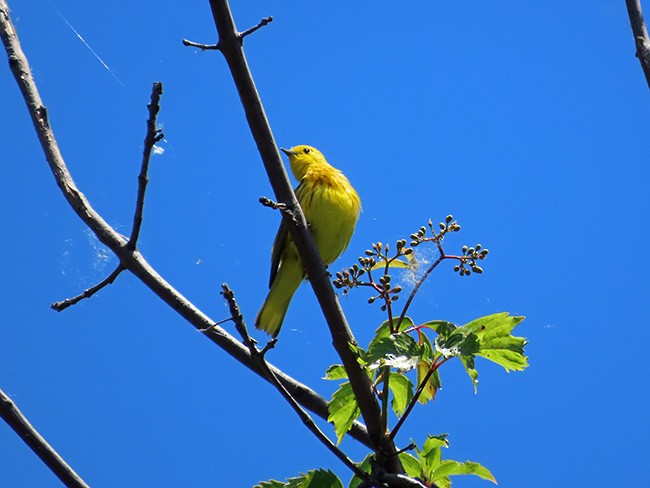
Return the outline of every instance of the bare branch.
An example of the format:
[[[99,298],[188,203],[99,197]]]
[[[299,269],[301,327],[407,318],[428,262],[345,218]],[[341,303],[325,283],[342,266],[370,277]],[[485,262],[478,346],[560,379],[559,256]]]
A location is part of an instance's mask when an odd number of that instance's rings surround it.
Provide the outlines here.
[[[633,33],[636,46],[636,55],[639,60],[649,88],[650,88],[650,40],[643,16],[640,0],[626,0],[626,5],[631,26]]]
[[[236,329],[242,338],[242,342],[251,350],[251,355],[256,349],[256,345],[257,341],[250,336],[247,328],[244,322],[243,315],[240,310],[239,306],[236,301],[233,292],[226,283],[222,283],[222,294],[228,303],[231,315],[231,320],[234,322]]]
[[[47,110],[43,105],[26,58],[22,50],[9,16],[9,10],[5,0],[0,0],[0,33],[8,56],[10,67],[25,100],[39,140],[57,184],[73,210],[95,234],[100,241],[114,252],[124,267],[130,271],[167,304],[199,331],[208,330],[203,334],[233,357],[266,380],[265,374],[251,357],[249,351],[215,322],[197,308],[159,275],[136,249],[130,249],[125,238],[113,229],[92,207],[86,198],[76,186],[62,157],[47,117]],[[328,414],[327,401],[315,392],[278,369],[270,365],[271,369],[285,387],[298,402],[322,418],[327,420]],[[350,433],[352,437],[371,447],[372,445],[365,426],[355,422]]]
[[[220,52],[224,55],[234,80],[254,139],[278,201],[285,204],[287,209],[295,218],[295,223],[283,213],[285,221],[289,224],[289,230],[299,252],[311,285],[318,300],[330,330],[335,348],[341,358],[368,430],[373,447],[378,454],[379,462],[388,461],[387,470],[402,474],[402,468],[396,456],[390,456],[397,450],[382,427],[380,407],[375,397],[370,379],[359,364],[349,345],[356,343],[330,282],[324,265],[292,188],[286,171],[281,159],[268,121],[244,54],[240,36],[237,31],[227,0],[209,0],[219,38]]]
[[[83,291],[82,293],[72,298],[69,298],[62,301],[56,302],[51,305],[51,308],[58,312],[62,311],[84,299],[89,298],[106,286],[113,283],[119,274],[126,269],[121,263],[120,263],[111,274],[102,281],[96,285]]]
[[[18,408],[14,402],[0,388],[0,415],[6,422],[48,467],[67,487],[84,488],[88,488],[88,486],[81,478],[46,441],[31,424]],[[0,0],[0,17],[4,16],[4,6]]]
[[[197,43],[183,38],[182,42],[184,46],[195,47],[201,49],[202,51],[209,50],[220,50],[220,45],[218,44],[205,44]]]
[[[271,339],[265,348],[261,351],[257,348],[255,340],[251,338],[249,334],[238,305],[235,299],[234,294],[227,284],[222,284],[222,294],[228,302],[232,319],[235,323],[238,331],[242,337],[243,342],[248,346],[252,356],[266,373],[269,381],[280,393],[295,411],[303,423],[326,447],[331,452],[359,477],[363,479],[369,479],[368,475],[362,470],[341,450],[326,436],[309,415],[298,403],[286,389],[278,379],[268,365],[265,358],[266,352],[275,345],[277,338]]]
[[[152,89],[151,101],[148,105],[149,115],[147,122],[147,132],[145,137],[141,171],[138,177],[138,190],[134,215],[132,231],[127,247],[134,249],[137,244],[142,223],[146,188],[148,183],[148,171],[150,159],[153,148],[157,142],[161,140],[164,136],[160,130],[156,128],[156,118],[160,108],[160,97],[162,93],[162,83],[155,82]],[[99,283],[76,296],[65,300],[53,303],[50,308],[60,312],[86,298],[89,298],[106,286],[113,283],[119,274],[126,269],[121,262],[109,276]]]
[[[273,21],[273,18],[271,16],[263,18],[257,25],[256,25],[240,33],[239,36],[242,40],[247,36],[253,33],[262,27],[267,25],[268,24]]]
[[[152,88],[151,101],[148,105],[149,115],[147,122],[147,132],[145,136],[141,171],[138,177],[138,190],[132,230],[128,245],[133,248],[136,246],[139,236],[142,223],[146,188],[149,180],[148,176],[148,172],[151,155],[153,148],[157,142],[164,138],[164,134],[156,127],[157,115],[160,109],[160,99],[163,90],[162,83],[155,82]]]

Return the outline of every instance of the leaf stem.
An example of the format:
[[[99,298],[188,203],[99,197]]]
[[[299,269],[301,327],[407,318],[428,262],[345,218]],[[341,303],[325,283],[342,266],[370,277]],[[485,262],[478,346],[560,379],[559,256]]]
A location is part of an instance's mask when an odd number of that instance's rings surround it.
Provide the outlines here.
[[[388,425],[388,409],[389,387],[390,371],[390,367],[386,366],[382,368],[383,386],[381,397],[382,410],[381,413],[381,420],[383,425],[384,431],[387,431]]]
[[[393,440],[397,434],[399,430],[414,407],[422,393],[427,383],[434,372],[438,370],[440,366],[449,360],[451,356],[445,358],[438,362],[434,360],[429,370],[423,379],[403,415],[399,420],[389,435],[389,439]]]
[[[442,249],[441,245],[437,242],[441,256],[432,264],[418,281],[411,292],[400,315],[398,320],[396,329],[398,330],[416,294],[423,283],[433,271],[446,257]]]

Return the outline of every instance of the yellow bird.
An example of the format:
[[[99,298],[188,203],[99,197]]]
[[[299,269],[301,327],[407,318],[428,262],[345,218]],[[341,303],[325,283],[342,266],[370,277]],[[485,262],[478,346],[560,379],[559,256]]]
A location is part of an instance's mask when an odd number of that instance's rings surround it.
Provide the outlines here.
[[[330,165],[320,151],[307,145],[298,145],[289,150],[281,149],[288,156],[292,171],[299,184],[295,192],[314,238],[324,264],[329,265],[339,257],[347,247],[354,231],[361,209],[361,204],[359,196],[343,173]],[[255,320],[255,326],[274,337],[278,335],[292,297],[305,276],[303,265],[295,244],[288,231],[287,225],[283,220],[276,236],[272,251],[272,261],[269,286],[270,291]]]

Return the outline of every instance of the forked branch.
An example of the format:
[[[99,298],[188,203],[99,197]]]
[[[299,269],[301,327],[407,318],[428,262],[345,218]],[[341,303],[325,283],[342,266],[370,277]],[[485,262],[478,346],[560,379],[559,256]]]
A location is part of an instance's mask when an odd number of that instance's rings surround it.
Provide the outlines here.
[[[6,0],[0,0],[0,34],[7,53],[11,70],[25,100],[39,140],[49,166],[61,191],[71,207],[102,243],[114,252],[122,265],[136,276],[150,289],[189,323],[211,340],[234,358],[265,379],[265,374],[251,357],[247,348],[209,317],[197,308],[158,274],[137,250],[128,246],[128,240],[113,229],[94,209],[83,194],[76,186],[61,154],[47,115],[47,110],[43,104],[36,86],[27,60],[20,45],[15,29],[12,25]],[[269,364],[270,368],[295,399],[302,405],[324,419],[328,417],[327,401],[312,390]],[[350,433],[352,437],[371,447],[372,445],[365,426],[355,422]]]
[[[315,423],[311,417],[299,404],[281,383],[273,372],[269,367],[265,357],[266,352],[274,346],[277,339],[271,339],[265,347],[261,350],[257,348],[255,340],[250,337],[244,320],[234,296],[234,294],[227,284],[223,284],[221,293],[227,301],[231,312],[231,317],[234,322],[236,327],[242,338],[243,343],[247,345],[253,358],[257,361],[262,369],[266,372],[268,381],[275,387],[296,413],[303,423],[322,444],[349,468],[356,475],[363,479],[369,478],[368,474],[362,470],[341,450],[329,439]]]
[[[300,255],[311,285],[318,300],[332,335],[333,344],[343,363],[363,417],[366,424],[372,445],[378,456],[378,460],[389,472],[404,473],[399,460],[394,454],[397,450],[382,425],[380,407],[374,395],[372,384],[366,373],[357,362],[357,358],[350,348],[350,344],[356,343],[333,289],[326,270],[292,188],[286,171],[279,154],[276,143],[249,68],[242,46],[242,34],[237,31],[227,0],[209,0],[219,38],[218,42],[219,50],[225,57],[241,100],[248,123],[278,202],[284,204],[288,212],[295,217],[295,222],[283,214]]]
[[[148,172],[151,155],[155,144],[161,140],[164,136],[161,131],[157,128],[156,120],[160,107],[160,99],[162,92],[162,84],[159,82],[154,82],[152,90],[151,101],[148,105],[149,115],[147,122],[147,132],[145,138],[141,171],[138,177],[138,189],[131,236],[127,244],[128,247],[135,249],[140,232],[143,220],[143,213],[146,189],[149,181]],[[106,278],[96,285],[87,289],[75,297],[56,302],[51,305],[54,310],[61,311],[77,303],[83,299],[91,297],[106,286],[113,283],[118,276],[127,268],[120,262],[112,273]]]

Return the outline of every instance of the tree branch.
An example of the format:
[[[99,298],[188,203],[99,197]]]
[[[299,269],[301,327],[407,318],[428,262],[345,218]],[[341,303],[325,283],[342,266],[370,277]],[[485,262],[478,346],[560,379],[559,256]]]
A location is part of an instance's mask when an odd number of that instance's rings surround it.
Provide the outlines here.
[[[28,62],[22,50],[15,30],[12,25],[6,0],[0,0],[0,36],[7,52],[10,67],[25,100],[39,140],[49,166],[62,193],[74,211],[95,234],[100,241],[114,252],[123,266],[134,274],[149,288],[188,322],[216,344],[233,357],[260,376],[266,378],[264,374],[252,359],[248,350],[238,341],[197,308],[167,282],[151,267],[138,250],[129,248],[127,240],[110,226],[92,207],[84,195],[76,186],[63,159],[47,117],[47,110],[43,105],[32,75]],[[312,390],[273,366],[268,366],[297,401],[323,419],[328,417],[327,401]],[[374,444],[370,441],[366,427],[357,421],[350,432],[351,436],[370,447]]]
[[[62,311],[71,306],[74,305],[83,299],[91,297],[106,286],[113,283],[125,268],[120,262],[113,272],[103,280],[97,284],[85,290],[75,297],[66,299],[62,301],[54,302],[51,306],[51,308],[58,312]]]
[[[322,444],[349,468],[354,474],[362,479],[369,479],[369,475],[361,469],[336,445],[330,440],[314,422],[307,412],[303,409],[282,384],[268,366],[265,357],[266,352],[276,344],[277,338],[271,339],[261,352],[257,347],[255,340],[251,338],[249,334],[238,305],[235,299],[234,294],[227,284],[222,284],[222,294],[228,303],[232,319],[235,323],[236,328],[242,338],[243,343],[247,345],[252,357],[260,364],[261,368],[265,371],[270,382],[286,400],[299,417],[303,423]]]
[[[138,177],[138,190],[132,230],[128,245],[133,248],[137,245],[143,218],[144,203],[146,190],[149,180],[148,173],[151,154],[156,143],[163,139],[164,135],[161,130],[157,128],[157,115],[160,109],[160,99],[163,90],[162,83],[155,82],[152,88],[151,101],[148,105],[149,117],[146,124],[147,128],[144,144],[141,171]]]
[[[149,115],[147,122],[147,130],[144,142],[144,146],[141,171],[138,177],[138,190],[131,234],[127,247],[134,249],[137,244],[143,220],[143,213],[146,189],[149,181],[148,172],[150,159],[154,145],[164,137],[161,131],[156,126],[156,121],[157,115],[160,109],[160,99],[162,92],[162,83],[155,82],[152,88],[151,101],[148,105]],[[113,272],[106,278],[96,285],[87,289],[77,296],[61,301],[53,303],[51,306],[54,310],[60,312],[86,298],[89,298],[109,284],[112,284],[125,268],[122,263],[119,263]]]
[[[626,0],[626,5],[631,26],[633,33],[636,46],[636,55],[639,60],[649,88],[650,88],[650,40],[643,16],[640,0]]]
[[[18,408],[14,402],[0,388],[0,415],[17,434],[67,487],[84,488],[88,488],[88,486],[81,478],[46,441],[31,424]],[[0,0],[0,18],[4,15],[2,2]]]
[[[394,444],[382,428],[380,407],[374,395],[371,381],[359,364],[349,345],[356,343],[333,289],[324,265],[292,188],[286,171],[281,159],[268,121],[244,54],[242,46],[242,35],[237,31],[227,0],[209,0],[219,39],[219,51],[224,55],[240,97],[250,128],[276,197],[296,219],[293,223],[283,211],[283,217],[289,225],[289,230],[298,250],[311,285],[318,300],[332,335],[333,344],[343,363],[363,417],[373,446],[380,460],[388,460],[387,469],[392,472],[404,473],[396,456],[390,456],[396,452]]]

